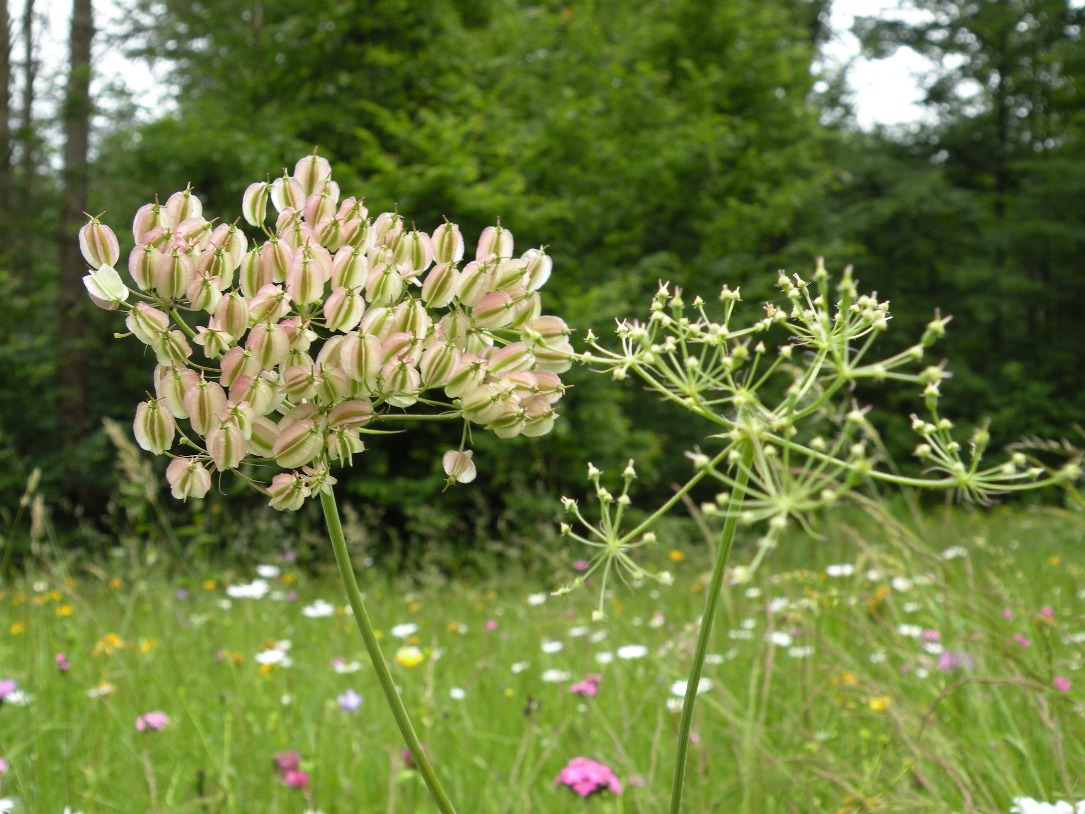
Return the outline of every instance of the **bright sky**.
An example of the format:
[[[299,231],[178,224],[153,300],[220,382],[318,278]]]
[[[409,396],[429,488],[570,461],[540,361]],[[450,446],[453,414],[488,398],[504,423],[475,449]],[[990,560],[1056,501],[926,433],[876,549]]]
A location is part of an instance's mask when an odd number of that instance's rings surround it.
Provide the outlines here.
[[[929,63],[910,49],[902,49],[891,58],[875,61],[855,59],[849,71],[849,84],[853,92],[858,122],[865,130],[878,124],[887,125],[906,124],[920,119],[924,113],[918,103],[923,97],[915,79]],[[831,20],[834,36],[826,51],[826,61],[831,65],[841,65],[856,57],[859,43],[849,30],[855,15],[876,15],[900,10],[900,0],[833,0]],[[66,56],[71,0],[37,0],[36,7],[47,16],[47,27],[42,37],[39,51],[47,70],[60,68]],[[136,71],[115,50],[109,51],[100,37],[95,49],[96,66],[106,82],[120,76],[131,90],[143,97],[153,94],[151,78],[141,65]],[[116,0],[95,0],[96,26],[105,28],[118,13]],[[25,0],[13,0],[11,11],[13,27],[17,27]],[[154,100],[148,100],[146,106],[150,108]]]
[[[930,61],[910,49],[900,49],[891,57],[879,61],[856,58],[859,51],[859,41],[850,31],[853,19],[857,16],[876,16],[900,10],[901,4],[898,0],[833,0],[830,24],[834,36],[825,50],[826,61],[833,66],[855,59],[848,73],[848,83],[854,95],[854,104],[859,125],[866,130],[876,125],[896,125],[916,122],[925,114],[920,104],[923,94],[916,79],[930,66]]]

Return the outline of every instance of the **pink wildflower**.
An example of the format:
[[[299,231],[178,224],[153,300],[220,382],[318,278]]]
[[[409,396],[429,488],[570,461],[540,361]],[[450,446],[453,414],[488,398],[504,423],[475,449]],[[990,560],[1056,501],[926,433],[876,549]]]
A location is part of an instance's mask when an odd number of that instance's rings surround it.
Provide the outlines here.
[[[574,694],[586,697],[596,697],[598,690],[598,686],[602,679],[602,676],[598,674],[588,674],[582,681],[577,682],[570,686],[570,692]]]
[[[1031,646],[1031,641],[1027,637],[1020,633],[1015,633],[1013,638],[1016,643],[1022,647],[1027,648]]]
[[[596,761],[582,757],[577,757],[570,760],[553,781],[554,785],[565,785],[582,797],[587,797],[595,793],[606,790],[619,795],[622,791],[621,783],[608,767]]]
[[[944,651],[939,656],[937,663],[937,669],[941,671],[948,672],[960,670],[971,670],[974,665],[973,659],[971,655],[965,652],[959,651]]]
[[[1063,676],[1056,676],[1053,681],[1053,686],[1057,691],[1064,692],[1068,692],[1071,688],[1071,681]]]
[[[152,711],[138,717],[135,724],[136,728],[139,732],[162,731],[169,723],[169,718],[167,714],[161,711]]]
[[[490,619],[486,621],[485,626],[486,630],[491,631],[495,630],[498,626],[498,622],[494,619]]]
[[[65,673],[71,669],[71,665],[65,653],[56,653],[55,660],[56,666],[59,672]]]
[[[282,781],[288,788],[305,790],[309,785],[310,781],[308,773],[297,769],[292,769],[282,773]]]
[[[590,564],[587,560],[576,560],[573,564],[573,569],[577,571],[583,571],[587,570]]]
[[[295,750],[288,751],[277,753],[274,758],[275,767],[279,774],[283,776],[286,772],[297,770],[300,765],[300,756]]]
[[[1044,606],[1041,610],[1042,615],[1047,618],[1053,618],[1055,614],[1054,609],[1050,606]]]
[[[1002,617],[1007,620],[1011,620],[1014,618],[1014,614],[1012,610],[1008,608],[1004,608],[1001,612]]]

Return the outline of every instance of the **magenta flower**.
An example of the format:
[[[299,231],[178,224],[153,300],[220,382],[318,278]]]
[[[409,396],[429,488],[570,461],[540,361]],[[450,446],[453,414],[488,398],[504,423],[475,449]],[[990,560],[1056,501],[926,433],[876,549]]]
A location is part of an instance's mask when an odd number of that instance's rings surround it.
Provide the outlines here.
[[[939,656],[937,664],[937,669],[945,672],[951,672],[961,670],[967,671],[972,669],[974,665],[973,659],[971,655],[965,652],[959,651],[944,651]]]
[[[161,711],[152,711],[138,717],[135,725],[138,732],[162,731],[169,723],[169,718],[167,714]]]
[[[1055,614],[1054,609],[1050,606],[1043,606],[1041,610],[1042,616],[1049,618],[1053,618]]]
[[[9,769],[9,765],[5,758],[0,757],[0,777],[7,773]]]
[[[570,686],[570,692],[574,694],[586,697],[596,697],[598,690],[598,686],[602,679],[602,676],[598,674],[588,674],[583,680]]]
[[[590,564],[587,560],[576,560],[573,564],[573,569],[577,571],[583,571],[587,570]]]
[[[71,669],[71,665],[65,653],[56,653],[55,660],[56,666],[59,672],[65,673]]]
[[[362,705],[364,698],[350,688],[336,698],[343,712],[348,713],[354,713],[358,711]]]
[[[15,680],[11,679],[0,679],[0,703],[1,705],[6,697],[17,691],[17,684]]]
[[[1057,691],[1064,692],[1070,691],[1072,685],[1070,680],[1062,676],[1056,676],[1053,681],[1053,686]]]
[[[1011,620],[1014,618],[1014,614],[1012,610],[1008,608],[1004,608],[1001,612],[1002,617],[1007,620]]]
[[[491,631],[496,630],[498,626],[498,622],[494,619],[488,619],[485,624],[486,630]]]
[[[1031,646],[1031,641],[1027,637],[1020,633],[1015,633],[1013,638],[1016,643],[1022,647],[1027,648]]]
[[[310,780],[308,773],[298,769],[292,769],[282,773],[282,781],[288,788],[303,790],[309,786]]]
[[[570,760],[553,782],[554,785],[565,785],[582,797],[587,797],[595,793],[606,790],[619,795],[622,791],[621,783],[608,767],[596,761],[582,757],[577,757]]]
[[[300,765],[300,755],[295,751],[291,750],[278,753],[274,756],[274,762],[276,770],[280,775],[285,775],[287,772],[297,770]]]

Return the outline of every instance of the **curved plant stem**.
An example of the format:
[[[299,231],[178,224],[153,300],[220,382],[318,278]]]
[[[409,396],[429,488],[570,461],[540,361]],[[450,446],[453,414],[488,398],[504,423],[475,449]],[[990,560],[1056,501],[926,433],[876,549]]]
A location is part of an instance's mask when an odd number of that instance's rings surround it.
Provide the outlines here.
[[[329,487],[320,494],[321,503],[343,585],[368,654],[386,699],[414,762],[425,782],[441,814],[455,814],[455,809],[440,783],[415,731],[409,716],[396,688],[387,664],[384,658],[365,607],[349,557],[334,495]]]
[[[690,735],[697,692],[701,677],[720,594],[722,590],[726,564],[732,548],[738,523],[738,514],[735,509],[743,499],[754,450],[751,442],[746,440],[734,478],[729,507],[731,511],[728,515],[722,532],[711,579],[706,595],[705,609],[701,619],[696,646],[687,683],[679,726],[676,758],[672,784],[670,814],[680,814],[687,766]]]

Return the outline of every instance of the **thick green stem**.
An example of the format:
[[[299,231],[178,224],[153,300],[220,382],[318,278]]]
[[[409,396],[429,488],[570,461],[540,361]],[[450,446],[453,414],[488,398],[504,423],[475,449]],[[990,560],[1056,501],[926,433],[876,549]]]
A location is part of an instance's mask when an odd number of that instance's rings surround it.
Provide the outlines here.
[[[729,512],[721,536],[710,584],[707,590],[704,612],[701,619],[696,646],[688,678],[679,726],[676,758],[672,785],[670,814],[680,814],[687,766],[690,735],[696,699],[719,599],[723,586],[725,571],[736,533],[739,514],[736,510],[743,499],[754,452],[753,444],[747,440],[743,445],[741,459],[735,476],[729,504]]]
[[[439,810],[444,814],[455,814],[455,809],[440,783],[416,733],[382,653],[363,601],[348,554],[346,543],[334,496],[329,488],[321,493],[321,503],[343,585],[352,609],[355,620],[386,699],[414,762],[425,782]]]

